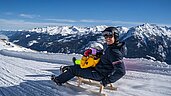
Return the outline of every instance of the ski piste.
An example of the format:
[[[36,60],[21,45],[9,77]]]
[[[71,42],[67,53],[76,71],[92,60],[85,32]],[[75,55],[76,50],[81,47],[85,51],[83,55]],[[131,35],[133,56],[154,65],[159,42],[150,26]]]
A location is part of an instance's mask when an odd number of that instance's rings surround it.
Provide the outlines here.
[[[108,96],[104,93],[100,93],[99,95],[99,92],[95,90],[89,90],[80,86],[75,85],[67,82],[68,83],[64,84],[64,86],[73,90],[74,91],[78,91],[76,92],[80,91],[79,92],[83,91],[87,91],[87,93],[91,94],[89,95],[98,96]]]

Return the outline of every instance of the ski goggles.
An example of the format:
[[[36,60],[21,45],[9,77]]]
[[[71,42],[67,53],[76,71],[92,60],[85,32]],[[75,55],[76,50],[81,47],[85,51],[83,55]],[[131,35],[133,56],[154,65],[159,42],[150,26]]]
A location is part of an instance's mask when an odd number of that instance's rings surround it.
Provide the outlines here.
[[[92,55],[96,55],[99,51],[100,53],[100,51],[94,48],[90,48],[92,52]]]

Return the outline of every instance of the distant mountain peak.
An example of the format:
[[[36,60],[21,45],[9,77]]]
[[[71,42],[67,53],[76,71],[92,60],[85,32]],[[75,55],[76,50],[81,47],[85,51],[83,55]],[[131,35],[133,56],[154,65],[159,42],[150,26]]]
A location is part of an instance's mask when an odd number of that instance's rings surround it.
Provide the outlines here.
[[[147,23],[134,27],[130,28],[128,31],[128,33],[134,35],[139,36],[143,38],[145,37],[143,36],[147,37],[154,36],[166,36],[171,37],[171,29],[168,28],[170,27],[162,26],[157,26],[156,24],[152,24]]]
[[[29,30],[32,32],[25,31],[21,32],[18,31],[14,32],[2,32],[5,34],[9,37],[10,37],[10,41],[25,47],[33,49],[39,51],[43,51],[52,52],[57,53],[55,52],[64,53],[82,53],[88,45],[89,44],[95,41],[97,42],[104,43],[104,38],[99,33],[109,26],[101,25],[99,26],[88,27],[70,26],[51,26],[40,28],[34,28],[33,30]],[[170,55],[171,49],[171,28],[166,26],[160,26],[153,24],[146,23],[141,25],[129,28],[120,26],[117,26],[118,31],[119,29],[120,35],[120,40],[126,42],[126,46],[128,50],[127,56],[129,57],[133,57],[138,58],[136,57],[141,57],[145,58],[145,57],[149,58],[149,56],[153,57],[157,60],[169,62],[171,62],[171,53]],[[42,34],[42,33],[46,33],[47,34]]]
[[[104,29],[108,27],[105,25],[99,25],[101,26],[88,27],[84,27],[70,26],[57,26],[49,27],[51,26],[40,28],[34,28],[31,30],[28,31],[32,32],[43,33],[47,33],[51,35],[60,34],[62,35],[75,34],[79,33],[83,34],[87,34],[84,32],[94,32],[95,34],[95,32],[104,30]]]

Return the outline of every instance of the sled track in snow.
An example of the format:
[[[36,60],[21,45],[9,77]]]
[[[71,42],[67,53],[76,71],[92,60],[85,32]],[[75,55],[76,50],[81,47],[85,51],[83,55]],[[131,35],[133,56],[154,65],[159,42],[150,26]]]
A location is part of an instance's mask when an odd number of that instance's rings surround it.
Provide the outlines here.
[[[29,54],[31,53],[21,54],[19,51],[19,53],[14,51],[4,50],[0,50],[0,53],[1,55],[13,57],[20,58],[28,60],[32,60],[42,62],[53,63],[64,64],[68,64],[66,65],[71,64],[73,63],[71,61],[61,60],[57,59],[57,56],[56,59],[49,59],[51,58],[45,59],[47,58],[33,56],[33,53]]]

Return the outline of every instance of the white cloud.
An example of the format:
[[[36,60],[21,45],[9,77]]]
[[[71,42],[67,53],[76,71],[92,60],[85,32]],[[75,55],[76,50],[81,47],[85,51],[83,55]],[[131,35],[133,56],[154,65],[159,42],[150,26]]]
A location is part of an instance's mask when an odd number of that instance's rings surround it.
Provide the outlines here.
[[[143,22],[135,22],[121,21],[107,20],[100,20],[86,19],[82,19],[84,20],[80,20],[80,22],[91,23],[98,23],[105,24],[103,23],[107,24],[105,23],[111,24],[115,24],[128,25],[139,25],[145,23]]]
[[[36,15],[26,14],[21,13],[23,14],[19,14],[20,17],[29,18],[33,18],[40,17],[40,15]]]
[[[122,21],[113,21],[110,23],[117,24],[125,24],[138,25],[145,23],[143,22],[134,22]]]
[[[31,22],[22,20],[12,20],[4,19],[0,19],[0,30],[4,29],[5,30],[25,30],[32,29],[38,27],[52,26],[56,26],[61,25],[59,26],[72,25],[81,26],[85,25],[87,26],[102,25],[119,26],[124,26],[131,27],[143,24],[143,23],[147,23],[145,22],[133,22],[121,21],[105,20],[101,20],[85,19],[79,20],[63,19],[42,19],[45,20],[44,22]],[[167,24],[152,23],[152,24],[156,24],[160,26],[171,26],[171,25]],[[49,23],[50,22],[45,22],[47,20],[49,21],[53,21]]]
[[[109,20],[100,20],[86,19],[77,20],[67,19],[43,19],[45,20],[57,22],[62,22],[75,23],[109,23],[110,22],[111,23],[113,21]]]
[[[37,27],[53,26],[62,25],[60,26],[64,25],[68,25],[70,24],[60,23],[54,23],[40,22],[30,22],[22,20],[14,20],[0,19],[0,28],[1,28],[0,30],[4,29],[2,30],[26,30],[31,29]]]
[[[87,19],[84,19],[80,20],[80,22],[91,23],[111,23],[111,20],[99,20]]]
[[[74,22],[79,22],[75,20],[65,19],[43,19],[45,20],[58,22],[69,22],[73,23]]]

